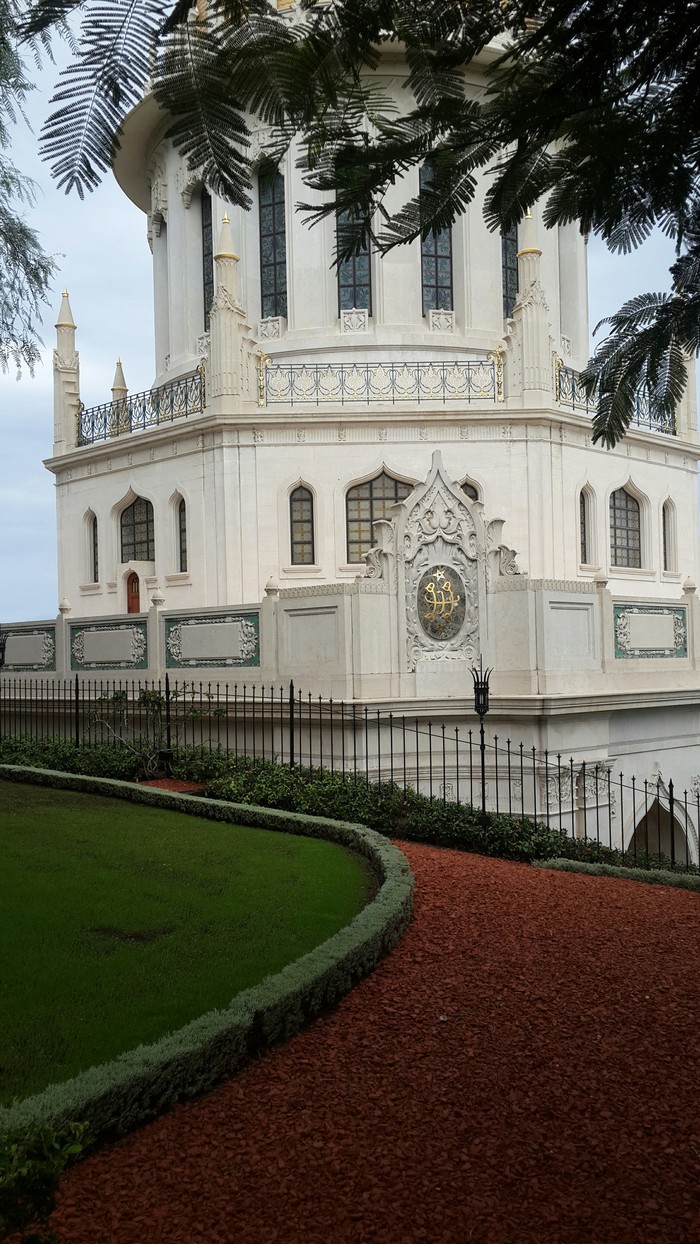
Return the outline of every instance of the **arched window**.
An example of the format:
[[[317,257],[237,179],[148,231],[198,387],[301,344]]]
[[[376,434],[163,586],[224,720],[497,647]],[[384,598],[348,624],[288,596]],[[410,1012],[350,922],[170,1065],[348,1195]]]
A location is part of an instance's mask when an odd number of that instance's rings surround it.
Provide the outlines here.
[[[664,572],[675,572],[677,567],[675,508],[671,501],[667,499],[662,508],[662,564]]]
[[[311,491],[301,484],[290,493],[290,531],[291,565],[313,565],[315,560],[314,543],[314,518],[313,495]]]
[[[178,570],[181,572],[186,572],[188,568],[187,559],[187,525],[186,504],[184,499],[180,499],[177,508],[178,562]]]
[[[372,524],[376,521],[387,517],[390,507],[396,502],[408,496],[414,486],[383,472],[372,479],[349,489],[346,495],[347,557],[348,563],[361,563],[364,554],[372,547],[373,541]]]
[[[610,518],[611,562],[613,566],[623,567],[640,568],[642,564],[641,547],[641,518],[640,505],[636,498],[625,488],[619,488],[612,493],[610,499]]]
[[[263,170],[258,177],[260,248],[261,304],[262,318],[287,315],[286,217],[284,177],[278,171]]]
[[[355,309],[364,309],[371,315],[372,309],[371,265],[369,244],[367,243],[358,253],[339,263],[337,271],[339,311]],[[337,234],[339,243],[343,233],[343,228],[349,218],[347,213],[340,213],[337,219]]]
[[[92,515],[89,526],[90,542],[91,564],[90,568],[91,572],[90,582],[99,583],[98,530],[98,522],[96,516]]]
[[[590,487],[586,485],[581,490],[579,496],[579,541],[580,563],[584,565],[594,565],[596,553],[594,495]]]
[[[443,228],[429,234],[421,240],[422,300],[424,317],[431,310],[453,310],[452,250],[452,237],[450,228]],[[422,199],[427,195],[431,188],[435,175],[435,161],[429,156],[420,169],[420,194]]]
[[[518,230],[516,224],[509,229],[501,231],[502,271],[503,314],[505,319],[511,318],[517,300],[518,288],[518,263],[517,259],[518,243]]]
[[[464,480],[460,485],[461,489],[470,500],[476,501],[480,500],[478,488],[469,480]]]
[[[202,268],[204,317],[204,330],[208,331],[210,323],[210,312],[214,294],[213,234],[212,213],[212,204],[210,195],[206,188],[202,188],[201,197]]]
[[[139,497],[121,512],[121,563],[132,561],[154,561],[154,529],[152,504],[146,499]]]

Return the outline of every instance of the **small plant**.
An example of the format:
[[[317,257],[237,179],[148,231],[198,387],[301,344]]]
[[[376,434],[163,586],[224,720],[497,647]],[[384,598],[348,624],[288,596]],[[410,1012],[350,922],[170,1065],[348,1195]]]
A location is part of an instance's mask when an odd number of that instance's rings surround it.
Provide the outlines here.
[[[0,1136],[0,1240],[16,1232],[22,1232],[20,1244],[60,1244],[56,1233],[45,1234],[48,1220],[55,1206],[59,1178],[64,1169],[81,1155],[87,1146],[86,1123],[71,1123],[60,1132],[48,1126],[20,1136]]]

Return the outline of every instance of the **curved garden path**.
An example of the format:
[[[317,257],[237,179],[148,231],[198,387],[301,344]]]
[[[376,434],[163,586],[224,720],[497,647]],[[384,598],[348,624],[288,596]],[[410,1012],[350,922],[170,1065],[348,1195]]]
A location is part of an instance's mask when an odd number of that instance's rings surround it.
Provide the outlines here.
[[[329,1016],[205,1098],[182,1106],[74,1169],[64,1181],[53,1223],[65,1244],[251,1244],[378,1241],[387,1244],[695,1244],[700,1237],[700,1139],[698,1049],[700,1026],[700,897],[694,893],[547,871],[423,846],[401,844],[416,874],[415,921],[391,956]]]

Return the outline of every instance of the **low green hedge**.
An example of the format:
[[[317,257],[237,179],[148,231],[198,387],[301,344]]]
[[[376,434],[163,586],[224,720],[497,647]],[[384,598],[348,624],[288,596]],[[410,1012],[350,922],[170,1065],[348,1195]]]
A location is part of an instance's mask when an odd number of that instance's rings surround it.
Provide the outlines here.
[[[99,744],[92,746],[77,745],[71,741],[14,739],[10,737],[0,740],[0,764],[23,766],[70,773],[86,774],[127,781],[138,779],[142,774],[143,763],[141,757],[118,744]]]
[[[551,859],[532,860],[533,865],[540,868],[596,876],[625,879],[649,884],[670,886],[700,892],[700,876],[689,873],[672,872],[667,870],[614,866],[602,863],[591,863],[563,858]]]
[[[367,859],[380,885],[377,896],[344,928],[320,946],[256,986],[237,995],[227,1009],[210,1012],[154,1044],[126,1052],[113,1061],[86,1071],[74,1078],[0,1110],[0,1134],[19,1134],[46,1125],[60,1129],[76,1118],[84,1121],[93,1140],[120,1134],[173,1105],[177,1101],[208,1090],[220,1080],[235,1073],[272,1043],[288,1038],[324,1009],[334,1004],[392,948],[411,919],[413,878],[406,858],[384,838],[364,826],[247,806],[229,804],[106,779],[0,765],[0,778],[93,793],[171,809],[222,822],[239,823],[327,839],[359,853]]]

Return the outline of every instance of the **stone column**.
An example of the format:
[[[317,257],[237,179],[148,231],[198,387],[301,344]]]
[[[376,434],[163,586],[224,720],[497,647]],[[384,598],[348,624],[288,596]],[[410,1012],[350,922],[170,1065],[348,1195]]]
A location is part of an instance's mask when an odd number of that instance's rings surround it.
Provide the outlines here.
[[[549,319],[549,308],[541,282],[541,251],[539,247],[533,217],[528,213],[524,218],[520,228],[521,247],[517,254],[519,273],[519,295],[513,318],[519,322],[522,365],[522,389],[524,394],[533,391],[545,395],[547,403],[551,403],[552,391],[552,343]]]
[[[251,369],[250,364],[252,340],[244,311],[237,296],[237,266],[239,259],[234,250],[229,218],[224,214],[215,257],[216,291],[210,312],[210,356],[208,386],[209,397],[214,401],[219,398],[230,397],[237,399],[234,403],[226,402],[226,410],[240,409],[241,401],[253,399],[254,395],[251,391]]]

